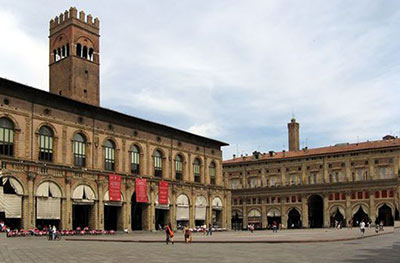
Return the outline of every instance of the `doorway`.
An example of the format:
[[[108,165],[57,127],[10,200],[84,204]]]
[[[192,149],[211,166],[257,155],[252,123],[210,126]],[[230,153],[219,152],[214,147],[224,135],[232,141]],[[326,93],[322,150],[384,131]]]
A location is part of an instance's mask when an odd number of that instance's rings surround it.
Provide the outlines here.
[[[288,222],[287,228],[290,229],[300,228],[301,226],[301,216],[298,210],[294,208],[293,208],[289,211],[288,216]]]
[[[308,208],[309,222],[310,228],[319,228],[323,227],[324,219],[324,215],[323,217],[324,212],[323,203],[323,199],[321,196],[317,195],[313,195],[309,197],[308,202]]]
[[[118,227],[118,223],[121,212],[121,207],[119,206],[104,205],[104,229],[107,230],[119,230]]]
[[[157,209],[156,207],[155,212],[155,229],[157,230],[161,230],[165,228],[168,225],[169,221],[169,210],[161,209]]]
[[[74,204],[73,207],[72,215],[73,225],[73,229],[77,229],[78,227],[82,229],[86,228],[84,227],[89,227],[91,214],[92,212],[92,205],[84,205]]]
[[[131,201],[131,226],[132,230],[143,230],[144,228],[144,222],[143,217],[145,210],[147,207],[148,206],[144,203],[140,203],[136,202],[136,194],[135,192],[132,196]]]
[[[387,205],[385,204],[379,208],[377,221],[378,221],[379,224],[382,220],[384,226],[393,226],[394,224],[392,213],[392,209]]]

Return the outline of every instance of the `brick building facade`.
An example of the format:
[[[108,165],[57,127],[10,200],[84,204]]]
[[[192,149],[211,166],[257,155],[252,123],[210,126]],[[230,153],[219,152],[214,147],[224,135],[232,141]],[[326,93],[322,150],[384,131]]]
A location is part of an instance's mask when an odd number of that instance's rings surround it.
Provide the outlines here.
[[[45,225],[50,223],[64,229],[88,226],[93,229],[137,229],[152,230],[170,223],[175,229],[178,224],[186,224],[192,227],[211,223],[222,228],[230,229],[231,195],[222,176],[222,156],[221,147],[227,144],[170,127],[116,112],[99,106],[99,20],[83,13],[73,8],[50,21],[50,93],[0,78],[0,220],[13,227],[26,229]],[[121,176],[121,201],[110,201],[109,186],[109,174]],[[147,203],[137,202],[135,178],[147,178]],[[169,205],[158,204],[158,185],[161,180],[169,183]]]
[[[400,139],[390,136],[386,136],[381,140],[349,144],[349,143],[326,147],[310,149],[299,149],[299,125],[293,118],[288,125],[290,151],[262,153],[254,152],[252,156],[243,156],[224,161],[223,166],[224,175],[229,179],[229,183],[232,190],[232,228],[241,228],[253,223],[257,228],[267,228],[275,221],[281,223],[283,228],[312,227],[329,227],[340,221],[345,226],[351,220],[354,225],[362,220],[375,222],[382,221],[386,225],[393,225],[394,219],[398,217],[399,201],[399,192]]]

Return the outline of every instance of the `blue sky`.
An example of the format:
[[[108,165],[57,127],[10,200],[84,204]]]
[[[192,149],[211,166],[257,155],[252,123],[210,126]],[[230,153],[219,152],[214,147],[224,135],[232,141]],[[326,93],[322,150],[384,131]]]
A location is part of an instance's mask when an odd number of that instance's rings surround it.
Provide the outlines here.
[[[287,123],[293,114],[300,123],[301,146],[316,147],[345,142],[376,140],[387,134],[400,135],[400,36],[400,1],[298,1],[294,0],[266,1],[171,1],[165,0],[117,1],[0,1],[0,76],[48,91],[48,20],[72,6],[100,18],[101,36],[101,106],[227,142],[231,145],[223,148],[225,159],[231,158],[233,153],[244,154],[257,150],[264,152],[271,150],[279,151],[287,148]]]

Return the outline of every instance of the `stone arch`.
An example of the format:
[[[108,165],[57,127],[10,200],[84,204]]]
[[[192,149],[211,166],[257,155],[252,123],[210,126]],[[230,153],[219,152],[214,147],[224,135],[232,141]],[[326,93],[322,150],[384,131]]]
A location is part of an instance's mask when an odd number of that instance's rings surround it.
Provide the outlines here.
[[[98,50],[94,43],[89,37],[85,36],[81,36],[76,40],[76,44],[81,44],[83,50],[83,46],[85,46],[89,49],[90,48],[94,48],[94,50]]]
[[[387,206],[391,208],[393,217],[395,214],[395,206],[391,203],[386,201],[382,201],[382,202],[377,203],[375,207],[375,212],[377,216],[379,214],[379,210],[382,206],[386,204]]]
[[[104,146],[107,141],[109,140],[114,143],[115,149],[115,150],[119,149],[117,139],[114,137],[110,136],[106,136],[103,140],[102,144],[100,145],[103,146]]]
[[[60,192],[61,196],[59,197],[63,198],[65,197],[65,193],[63,189],[57,181],[53,179],[43,178],[45,179],[42,179],[38,182],[37,183],[34,189],[35,196],[39,188],[40,187],[45,183],[47,182],[53,184],[57,187]]]
[[[178,202],[179,197],[183,198],[179,200],[179,202],[183,202],[184,201],[184,197],[186,197],[188,202],[187,206],[188,204],[189,206],[193,203],[192,202],[191,198],[189,194],[185,192],[180,192],[180,193],[175,196],[177,196],[176,199],[176,205],[181,205]],[[182,205],[184,205],[183,203]]]
[[[109,190],[107,189],[104,194],[103,199],[104,203],[105,202],[111,201],[109,199]],[[125,202],[128,200],[126,200],[122,191],[120,191],[121,197],[121,201],[119,202]]]
[[[368,216],[369,214],[369,205],[363,202],[358,202],[354,204],[353,203],[351,210],[352,212],[352,216],[354,216],[354,214],[359,210],[360,206],[364,213],[366,213]]]
[[[273,217],[281,217],[281,209],[278,207],[271,207],[271,208],[267,210],[266,215],[267,213],[267,218],[268,216]]]
[[[14,130],[15,132],[19,130],[20,130],[20,126],[16,119],[10,114],[4,113],[0,113],[0,118],[6,118],[10,120],[13,124],[14,126]]]
[[[70,188],[74,190],[71,191],[71,198],[74,199],[74,193],[78,188],[78,187],[82,186],[90,188],[90,189],[94,195],[92,199],[90,200],[98,200],[98,194],[96,190],[95,190],[96,188],[91,185],[92,184],[86,183],[78,182],[76,183]]]
[[[35,134],[39,135],[39,132],[42,127],[45,126],[49,127],[52,130],[54,138],[56,138],[58,136],[58,132],[56,128],[52,123],[47,122],[43,122],[41,123],[37,126],[37,127],[35,131]]]
[[[219,195],[215,195],[213,198],[212,203],[213,210],[215,206],[215,208],[220,208],[220,209],[224,208],[223,201],[221,200],[223,200]]]
[[[77,130],[76,130],[72,133],[72,137],[71,137],[70,141],[72,141],[76,134],[82,134],[84,136],[86,144],[90,144],[91,143],[90,138],[90,136],[85,130],[79,129]]]
[[[286,209],[286,214],[287,214],[293,209],[297,210],[297,211],[300,215],[301,220],[302,218],[302,212],[300,208],[296,206],[291,206]]]
[[[248,208],[247,217],[260,217],[261,219],[261,210],[258,208],[250,208],[249,210]]]
[[[24,196],[27,192],[27,186],[23,183],[24,182],[17,177],[9,174],[3,174],[3,176],[0,176],[0,179],[3,180],[3,184],[4,186],[4,182],[11,179],[10,183],[14,189],[18,196]]]

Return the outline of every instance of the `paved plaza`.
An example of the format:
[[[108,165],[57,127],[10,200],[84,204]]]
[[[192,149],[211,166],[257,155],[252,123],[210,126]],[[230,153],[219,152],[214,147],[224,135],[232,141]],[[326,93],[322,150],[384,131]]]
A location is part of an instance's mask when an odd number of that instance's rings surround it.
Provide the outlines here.
[[[110,237],[102,237],[115,242],[81,241],[67,241],[65,237],[62,241],[47,241],[45,237],[5,238],[3,233],[0,238],[0,262],[128,262],[274,262],[321,262],[325,263],[334,262],[399,262],[400,256],[400,230],[390,232],[387,228],[385,234],[347,241],[299,243],[221,243],[208,243],[204,241],[223,240],[230,241],[241,240],[261,240],[263,236],[272,236],[271,231],[264,231],[252,233],[243,232],[216,233],[211,237],[199,235],[194,235],[195,241],[203,240],[203,243],[184,244],[179,242],[174,245],[167,245],[161,242],[116,242],[116,240],[127,241],[152,240],[163,239],[163,233],[152,233],[144,232],[125,235],[122,234]],[[330,230],[326,231],[322,230],[292,230],[282,231],[275,235],[276,240],[310,240],[309,236],[317,237],[323,233],[331,234],[333,240],[356,234],[357,230],[349,230],[345,229],[340,231]],[[373,232],[372,228],[367,232]]]

